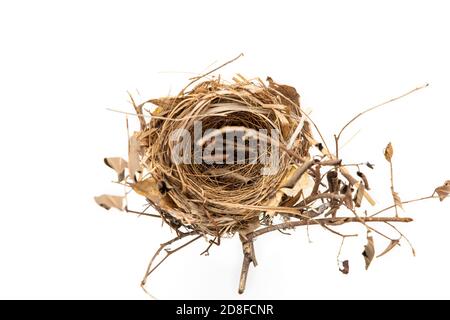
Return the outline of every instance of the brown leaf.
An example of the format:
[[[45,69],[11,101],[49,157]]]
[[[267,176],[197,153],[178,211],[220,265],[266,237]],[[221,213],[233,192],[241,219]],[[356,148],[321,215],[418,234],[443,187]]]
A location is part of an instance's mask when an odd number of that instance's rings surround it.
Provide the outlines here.
[[[377,258],[378,258],[386,254],[399,244],[400,240],[398,239],[394,239],[396,240],[391,240],[390,244],[388,246],[382,253],[377,256]]]
[[[266,81],[267,80],[269,84],[269,88],[270,88],[278,92],[282,95],[281,99],[282,103],[288,106],[289,106],[293,103],[297,104],[298,105],[300,104],[299,100],[300,96],[294,87],[277,83],[273,81],[272,77],[267,77]]]
[[[114,170],[115,170],[118,175],[118,181],[121,182],[125,177],[125,169],[127,168],[128,164],[125,160],[119,157],[112,157],[110,158],[104,158],[104,160],[105,164]]]
[[[329,190],[332,193],[336,191],[337,191],[339,183],[338,174],[336,171],[329,171],[326,176],[327,178]]]
[[[290,123],[286,117],[283,113],[278,111],[274,109],[275,110],[273,110],[277,119],[278,119],[280,123],[281,131],[282,135],[285,140],[288,140],[290,136],[291,127],[292,127]]]
[[[368,269],[375,255],[374,241],[372,236],[368,235],[370,234],[368,232],[367,240],[367,244],[365,245],[364,250],[362,253],[362,254],[364,257],[365,262],[365,266],[366,270]]]
[[[277,207],[281,202],[284,194],[282,190],[281,192],[280,190],[276,192],[274,196],[270,198],[266,201],[265,200],[264,205],[272,207]],[[266,210],[266,215],[273,217],[275,216],[277,212],[273,210],[268,210],[267,212]]]
[[[344,260],[342,264],[342,268],[338,268],[340,269],[338,270],[344,274],[348,274],[349,272],[349,262],[348,260]]]
[[[137,193],[149,199],[154,203],[159,205],[163,197],[162,193],[159,190],[158,184],[156,180],[154,178],[150,177],[150,178],[137,182],[136,183],[132,185],[132,189]]]
[[[394,200],[395,205],[402,209],[403,209],[402,204],[402,202],[400,198],[398,193],[394,191],[392,191],[392,195]]]
[[[357,175],[363,180],[364,184],[366,190],[370,190],[369,184],[368,180],[366,176],[363,172],[359,171],[357,171]]]
[[[393,147],[391,143],[390,141],[384,151],[384,155],[387,161],[391,162],[393,155],[394,152]]]
[[[119,210],[123,211],[124,205],[123,201],[125,197],[121,196],[107,195],[103,194],[105,195],[98,196],[94,198],[97,204],[104,208],[108,210],[112,208],[115,208]]]
[[[356,207],[360,207],[365,191],[364,183],[358,182],[357,183],[357,189],[356,194],[354,198],[355,205]],[[356,184],[355,185],[356,187]]]
[[[311,182],[311,180],[309,174],[305,172],[301,176],[292,188],[286,187],[280,188],[280,192],[281,191],[287,196],[294,200],[295,199],[297,199],[294,203],[298,200],[302,191],[310,186]]]
[[[137,193],[145,197],[154,204],[161,209],[170,213],[174,217],[187,223],[190,223],[189,219],[182,214],[178,208],[176,204],[168,194],[167,192],[164,194],[160,191],[168,191],[163,189],[167,187],[166,183],[159,183],[152,177],[143,180],[138,182],[132,185],[133,190]],[[163,184],[166,187],[162,188]]]
[[[352,191],[351,186],[346,185],[345,188],[345,193],[344,191],[345,196],[343,200],[345,205],[350,209],[352,209],[355,207],[353,206]]]
[[[450,192],[450,180],[447,180],[443,185],[435,189],[435,191],[438,195],[441,202],[442,201],[448,196],[449,196]]]

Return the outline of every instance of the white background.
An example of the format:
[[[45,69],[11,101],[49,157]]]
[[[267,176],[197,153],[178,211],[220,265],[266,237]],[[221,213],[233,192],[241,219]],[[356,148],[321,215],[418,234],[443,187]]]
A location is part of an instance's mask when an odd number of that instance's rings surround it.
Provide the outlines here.
[[[347,130],[344,141],[361,130],[341,152],[347,162],[372,161],[377,170],[367,171],[377,203],[390,204],[388,166],[381,153],[388,141],[393,142],[396,187],[403,200],[429,194],[450,177],[448,132],[450,71],[448,37],[450,26],[446,1],[421,1],[50,1],[9,1],[0,3],[0,135],[1,139],[0,280],[0,298],[100,298],[149,299],[139,286],[149,258],[159,244],[173,236],[158,220],[103,209],[95,205],[92,196],[104,193],[122,193],[122,188],[111,183],[115,174],[102,163],[104,156],[126,156],[125,116],[105,110],[111,108],[132,112],[126,92],[131,91],[138,101],[177,92],[190,76],[203,72],[243,52],[245,56],[220,72],[227,78],[238,72],[250,77],[271,75],[275,81],[294,85],[302,95],[302,106],[313,110],[313,117],[329,140],[349,118],[365,108],[429,81],[430,87],[365,116]],[[299,229],[290,237],[275,233],[259,238],[256,244],[259,266],[250,270],[246,293],[239,297],[237,289],[242,254],[238,238],[225,240],[206,257],[198,256],[207,243],[201,241],[171,257],[151,278],[148,289],[156,298],[269,298],[450,298],[449,199],[441,203],[437,200],[407,206],[402,214],[416,218],[414,223],[400,226],[417,248],[417,257],[413,258],[406,242],[386,256],[375,260],[366,273],[361,254],[364,242],[364,228],[352,226],[362,237],[347,242],[341,257],[350,259],[350,274],[346,276],[337,271],[336,260],[340,239],[319,228],[310,228],[312,243],[308,243],[305,229]],[[376,237],[377,252],[381,252],[388,243]]]

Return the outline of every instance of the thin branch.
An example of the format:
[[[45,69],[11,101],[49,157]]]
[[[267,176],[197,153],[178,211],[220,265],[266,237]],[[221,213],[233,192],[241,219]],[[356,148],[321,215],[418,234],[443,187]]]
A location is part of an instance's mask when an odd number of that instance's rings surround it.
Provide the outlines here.
[[[209,239],[209,244],[207,248],[201,253],[199,254],[207,256],[209,255],[209,251],[212,246],[214,244],[218,246],[220,245],[220,234],[218,237],[217,235],[214,239],[210,240]]]
[[[335,135],[334,134],[335,146],[335,154],[336,158],[339,158],[339,140],[337,136]]]
[[[136,104],[134,99],[130,92],[127,92],[138,117],[140,124],[141,130],[144,131],[147,125],[145,119],[143,115],[143,105],[138,105]]]
[[[304,200],[299,202],[299,204],[295,207],[300,208],[307,207],[309,204],[319,199],[323,199],[340,200],[344,200],[342,199],[346,196],[345,195],[333,193],[323,193],[319,194],[316,194],[309,196]]]
[[[345,124],[343,128],[342,128],[337,136],[337,140],[339,140],[343,132],[350,124],[363,115],[380,107],[400,99],[409,95],[426,87],[428,87],[429,83],[427,83],[423,85],[415,88],[399,96],[392,98],[377,105],[371,107],[358,114]]]
[[[390,237],[386,235],[374,228],[369,226],[366,224],[364,224],[367,229],[374,232],[383,237],[391,241],[395,240]]]
[[[279,232],[284,235],[289,235],[287,236],[292,235],[290,233],[282,231],[283,230],[276,230]]]
[[[401,237],[402,238],[406,240],[412,251],[413,256],[415,256],[415,250],[412,244],[408,238],[396,227],[390,223],[388,222],[385,223],[388,225],[396,231],[398,232],[398,233]]]
[[[344,143],[340,144],[339,149],[340,150],[344,149],[361,131],[361,129],[360,129],[356,131],[351,137],[347,139]]]
[[[390,181],[391,185],[390,187],[392,195],[394,199],[395,216],[398,217],[398,207],[395,196],[396,194],[394,188],[394,178],[393,169],[393,165],[392,161],[389,161],[390,169]]]
[[[320,162],[320,165],[325,166],[337,166],[335,165],[341,166],[342,160],[336,157],[336,159],[325,160]]]
[[[314,178],[314,184],[313,188],[311,192],[311,196],[316,195],[318,194],[319,188],[321,183],[322,177],[320,173],[320,170],[321,166],[319,165],[317,165],[314,170],[315,177]]]
[[[366,221],[362,219],[354,209],[349,209],[355,216],[361,224],[362,224],[366,227],[368,231],[372,231],[387,239],[392,241],[393,239],[374,228],[367,225]],[[386,219],[384,218],[379,218],[382,219]],[[396,218],[398,218],[397,216]]]
[[[154,271],[172,254],[180,250],[203,236],[200,235],[186,243],[177,248],[173,250],[166,250],[166,255],[157,265],[152,268],[152,266],[155,260],[164,248],[165,248],[169,245],[188,236],[198,235],[198,231],[191,231],[189,232],[180,234],[176,237],[160,245],[160,247],[155,253],[151,259],[148,265],[147,269],[143,278],[141,282],[141,287],[145,286],[147,279],[153,271]]]
[[[406,223],[414,221],[412,218],[404,217],[406,218],[396,217],[346,217],[344,218],[326,218],[311,220],[306,220],[287,222],[269,226],[252,232],[245,236],[250,240],[269,232],[280,229],[294,228],[299,226],[312,225],[341,225],[347,223],[358,223],[365,222],[363,223],[374,222],[397,222]]]
[[[432,196],[428,196],[414,199],[406,201],[401,201],[402,205],[414,202],[416,202],[429,199],[437,198],[439,197],[435,196],[431,195]],[[368,216],[370,217],[374,217],[381,213],[382,213],[395,207],[395,205],[391,205],[374,213]]]
[[[346,237],[342,237],[342,239],[338,252],[336,259],[337,261],[338,269],[340,266],[339,267],[340,260],[339,260],[342,250]]]
[[[244,255],[239,284],[239,288],[238,293],[241,294],[245,291],[246,282],[248,274],[250,263],[253,263],[254,266],[258,265],[257,264],[254,248],[253,240],[248,240],[246,239],[242,236],[240,236],[241,242],[242,242],[243,254]]]
[[[351,234],[345,235],[347,234],[342,234],[336,231],[329,227],[325,224],[320,224],[323,228],[331,232],[332,233],[342,237],[342,238],[351,237],[356,237],[359,235],[357,234]]]
[[[143,115],[145,114],[140,115],[136,113],[128,112],[115,109],[107,107],[106,110],[109,111],[126,115],[131,116],[141,117],[146,118],[152,118],[152,116],[150,115]]]
[[[316,163],[316,161],[314,160],[308,160],[310,161],[305,161],[301,166],[297,168],[290,178],[283,184],[283,187],[287,187],[290,188],[294,187],[297,182],[304,173]]]
[[[140,216],[145,216],[157,218],[161,218],[161,216],[156,214],[151,214],[143,212],[136,211],[132,210],[130,210],[127,208],[126,207],[125,212],[130,213],[136,214]]]
[[[199,76],[194,77],[190,79],[191,81],[187,86],[183,88],[179,95],[183,95],[186,89],[188,88],[194,83],[203,78],[220,69],[231,63],[232,63],[244,55],[243,53],[240,53],[238,56],[226,62],[212,70]]]

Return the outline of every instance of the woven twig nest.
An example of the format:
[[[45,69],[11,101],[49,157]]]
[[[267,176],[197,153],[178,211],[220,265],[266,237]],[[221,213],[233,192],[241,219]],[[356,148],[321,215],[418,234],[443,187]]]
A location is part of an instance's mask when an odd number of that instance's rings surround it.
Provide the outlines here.
[[[150,100],[157,107],[149,121],[141,121],[141,132],[136,136],[142,147],[142,166],[152,177],[145,176],[135,186],[135,190],[144,195],[172,226],[183,225],[189,229],[215,236],[222,236],[242,230],[248,232],[257,228],[263,218],[260,206],[271,206],[277,190],[281,189],[294,163],[288,153],[281,151],[279,155],[270,154],[276,136],[282,149],[289,147],[290,152],[305,158],[308,154],[310,130],[308,122],[303,120],[297,91],[293,87],[277,85],[268,77],[268,85],[259,80],[249,81],[241,77],[232,83],[225,83],[219,79],[202,82],[187,93],[172,97]],[[179,155],[184,162],[174,160],[173,155],[179,151],[181,142],[185,143],[182,147],[184,154]],[[271,158],[279,162],[272,166]],[[302,129],[293,136],[300,124]]]
[[[360,116],[385,104],[394,101],[427,86],[419,87],[360,113],[346,124],[335,137],[335,155],[330,151],[317,126],[302,110],[296,89],[290,86],[277,84],[269,77],[266,82],[259,79],[249,80],[238,74],[231,83],[215,78],[203,81],[209,73],[195,79],[177,96],[149,100],[137,105],[132,98],[141,129],[133,133],[129,140],[129,161],[118,158],[106,158],[104,162],[118,173],[118,181],[146,198],[148,205],[157,210],[157,215],[141,210],[134,211],[125,206],[124,197],[105,195],[96,197],[97,203],[108,209],[112,207],[131,212],[160,218],[176,232],[176,237],[161,245],[151,260],[142,282],[144,286],[148,276],[171,254],[200,238],[210,240],[205,254],[213,244],[220,244],[220,239],[239,233],[244,255],[239,288],[241,294],[244,290],[250,263],[256,264],[253,240],[260,235],[276,230],[283,230],[300,226],[319,225],[328,231],[344,239],[358,234],[341,234],[333,227],[348,223],[360,223],[367,228],[367,243],[362,252],[367,269],[375,256],[374,233],[391,241],[379,256],[384,255],[406,238],[391,222],[411,222],[411,218],[399,216],[397,208],[413,200],[402,202],[393,184],[393,148],[390,142],[383,153],[391,168],[391,189],[393,204],[372,214],[361,208],[363,203],[376,204],[368,193],[369,187],[368,177],[361,171],[374,166],[370,163],[343,164],[339,156],[339,140],[345,128]],[[416,200],[438,197],[442,200],[450,194],[450,182],[446,181],[444,185],[437,188],[433,195]],[[368,225],[377,222],[387,223],[398,235],[389,236]],[[170,251],[167,246],[187,237],[196,237]],[[343,260],[340,271],[346,274],[349,270],[349,260]],[[166,257],[153,266],[156,259],[165,248]],[[395,216],[377,216],[391,209],[395,210]],[[320,142],[316,141],[311,132],[311,125],[320,137]]]

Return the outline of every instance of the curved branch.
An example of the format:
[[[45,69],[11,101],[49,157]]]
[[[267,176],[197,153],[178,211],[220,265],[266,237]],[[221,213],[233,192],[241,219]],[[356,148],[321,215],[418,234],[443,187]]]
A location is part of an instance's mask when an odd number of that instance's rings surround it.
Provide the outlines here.
[[[376,222],[399,222],[406,223],[414,221],[412,218],[388,217],[346,217],[344,218],[326,218],[310,220],[305,220],[297,221],[282,223],[266,227],[252,232],[246,235],[247,239],[251,240],[259,236],[264,234],[275,230],[292,228],[300,226],[311,225],[339,225],[347,223]]]
[[[413,93],[426,87],[428,87],[429,83],[427,83],[423,85],[415,88],[399,96],[392,98],[377,105],[371,107],[358,114],[349,121],[344,126],[340,131],[336,138],[336,141],[339,141],[341,135],[346,128],[353,122],[361,116],[380,107],[397,100],[407,96]]]
[[[147,269],[143,278],[141,282],[141,287],[144,288],[147,280],[151,273],[157,269],[170,255],[180,250],[195,241],[202,237],[202,235],[199,235],[197,231],[189,231],[191,232],[181,233],[176,237],[160,245],[160,247],[155,253],[151,259],[148,265]],[[167,246],[171,244],[188,236],[192,236],[193,234],[198,236],[177,248],[172,250],[165,249]],[[163,249],[166,251],[166,255],[157,265],[152,268],[155,259],[156,259]]]

